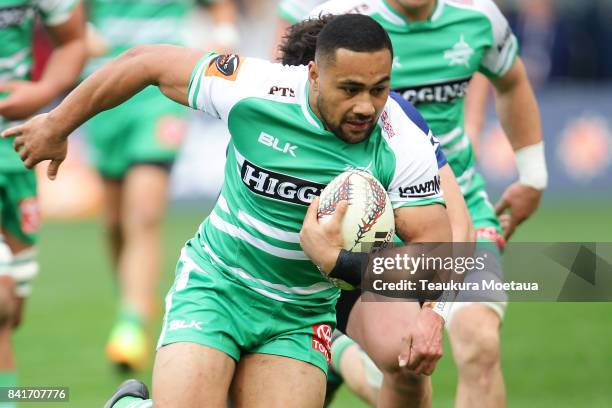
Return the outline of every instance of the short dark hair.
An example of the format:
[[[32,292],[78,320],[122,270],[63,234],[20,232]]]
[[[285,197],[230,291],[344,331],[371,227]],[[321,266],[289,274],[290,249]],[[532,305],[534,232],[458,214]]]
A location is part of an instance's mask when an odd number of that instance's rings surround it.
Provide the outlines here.
[[[306,65],[315,58],[317,39],[322,29],[332,20],[337,17],[331,14],[328,14],[317,17],[308,19],[290,26],[283,37],[283,41],[279,48],[280,53],[279,62],[285,65]]]
[[[297,23],[288,28],[279,49],[281,53],[280,62],[286,65],[305,65],[314,60],[316,55],[325,58],[334,57],[336,49],[343,48],[359,52],[369,52],[387,49],[393,54],[393,48],[389,37],[385,30],[374,20],[370,17],[358,14],[335,15],[327,14]],[[355,27],[359,27],[358,31]]]
[[[317,38],[315,56],[320,61],[324,60],[333,61],[337,50],[341,48],[357,52],[373,52],[388,49],[393,58],[393,50],[390,38],[382,26],[371,17],[359,14],[345,14],[337,16],[327,23],[321,30]]]

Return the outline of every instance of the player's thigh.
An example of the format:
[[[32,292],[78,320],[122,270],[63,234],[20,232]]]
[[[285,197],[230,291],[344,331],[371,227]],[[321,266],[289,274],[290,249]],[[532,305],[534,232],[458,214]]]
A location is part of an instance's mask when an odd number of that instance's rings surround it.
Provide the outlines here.
[[[324,372],[314,365],[295,359],[282,356],[267,354],[250,354],[241,358],[237,368],[232,387],[232,407],[237,408],[246,407],[250,408],[298,407],[308,408],[322,407],[325,395],[326,379]]]
[[[358,300],[355,304],[348,319],[347,334],[357,342],[382,371],[394,371],[398,369],[398,358],[400,351],[406,348],[412,335],[417,316],[420,311],[420,304],[415,301],[391,301],[387,302]],[[374,295],[367,293],[363,293],[362,298]],[[378,295],[376,300],[381,300]]]
[[[153,374],[153,400],[156,408],[179,407],[213,407],[226,408],[229,387],[235,370],[235,361],[222,351],[195,343],[185,342],[180,342],[167,345],[159,349],[156,356]]]

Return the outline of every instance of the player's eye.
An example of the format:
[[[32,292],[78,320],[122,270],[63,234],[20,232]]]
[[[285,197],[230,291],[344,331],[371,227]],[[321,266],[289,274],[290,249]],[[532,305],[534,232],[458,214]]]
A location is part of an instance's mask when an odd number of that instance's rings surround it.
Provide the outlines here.
[[[373,96],[379,96],[385,91],[385,87],[374,87],[376,88],[372,88],[371,91],[370,91]]]
[[[353,96],[357,95],[360,91],[358,88],[352,87],[342,87],[341,89],[343,90],[345,94],[352,97]]]

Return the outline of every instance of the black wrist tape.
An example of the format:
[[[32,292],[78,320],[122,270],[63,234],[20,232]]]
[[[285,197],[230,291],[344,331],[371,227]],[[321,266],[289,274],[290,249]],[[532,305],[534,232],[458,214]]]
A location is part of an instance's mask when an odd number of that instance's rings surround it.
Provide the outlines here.
[[[363,274],[367,268],[369,257],[369,253],[352,252],[342,249],[336,261],[336,263],[332,271],[330,272],[329,277],[343,280],[348,283],[354,286],[360,286]]]

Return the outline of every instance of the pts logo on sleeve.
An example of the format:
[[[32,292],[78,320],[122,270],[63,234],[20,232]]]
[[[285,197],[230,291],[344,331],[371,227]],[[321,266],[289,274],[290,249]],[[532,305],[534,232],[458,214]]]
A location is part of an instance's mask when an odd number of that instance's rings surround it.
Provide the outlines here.
[[[402,198],[423,198],[432,197],[440,193],[440,176],[436,175],[432,180],[422,183],[411,186],[399,188],[399,196]]]

